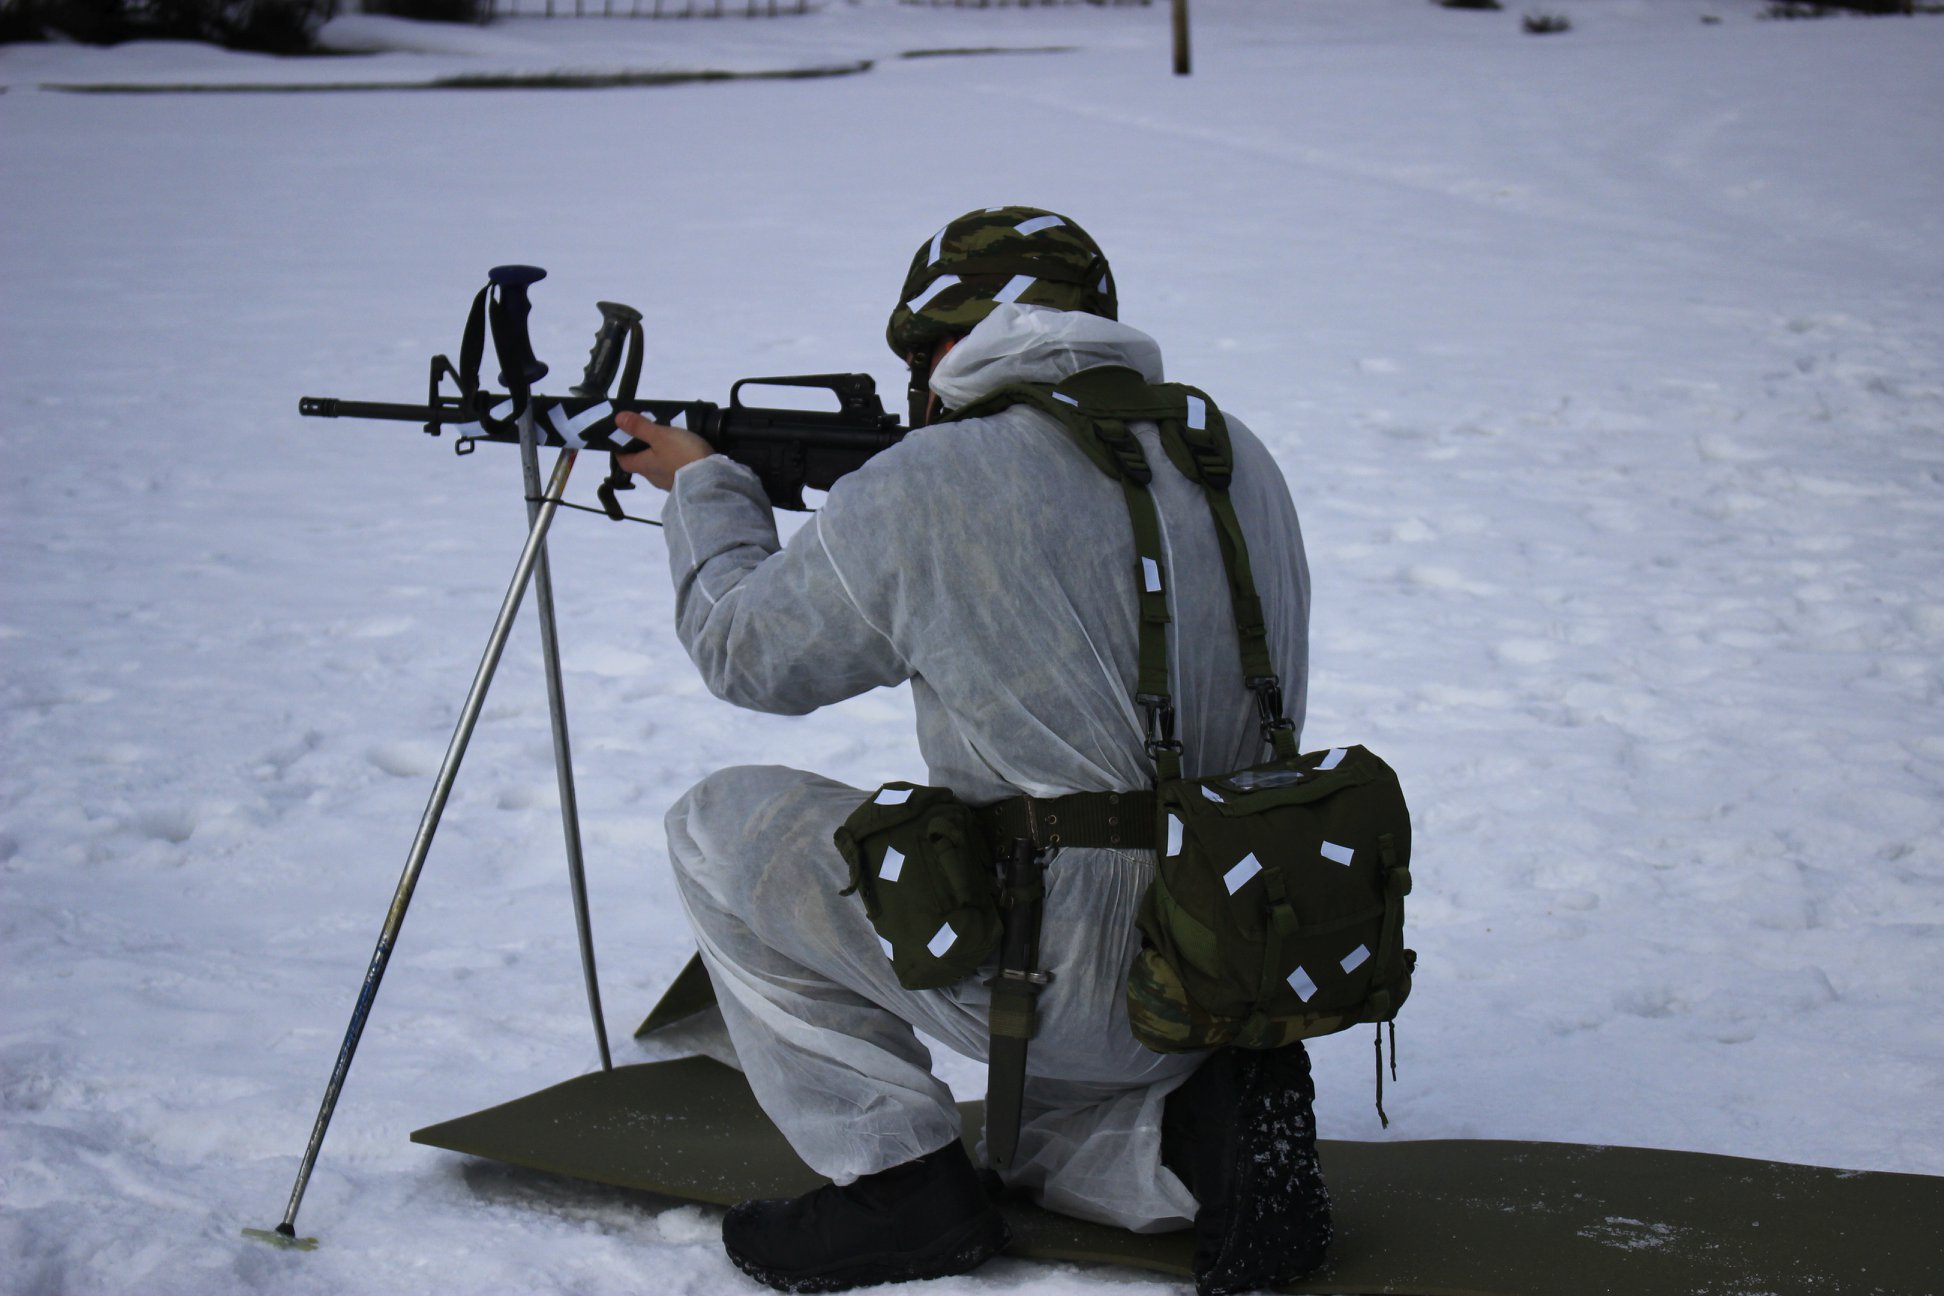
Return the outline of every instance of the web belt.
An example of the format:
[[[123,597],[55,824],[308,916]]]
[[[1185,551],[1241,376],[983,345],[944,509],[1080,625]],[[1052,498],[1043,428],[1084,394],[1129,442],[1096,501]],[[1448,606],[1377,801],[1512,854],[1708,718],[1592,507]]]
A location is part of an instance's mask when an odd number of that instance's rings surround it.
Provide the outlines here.
[[[1151,789],[1132,791],[1072,794],[1049,798],[1020,796],[976,809],[995,852],[1002,852],[1008,843],[1023,837],[1042,849],[1054,847],[1094,847],[1145,850],[1155,846],[1156,797]]]

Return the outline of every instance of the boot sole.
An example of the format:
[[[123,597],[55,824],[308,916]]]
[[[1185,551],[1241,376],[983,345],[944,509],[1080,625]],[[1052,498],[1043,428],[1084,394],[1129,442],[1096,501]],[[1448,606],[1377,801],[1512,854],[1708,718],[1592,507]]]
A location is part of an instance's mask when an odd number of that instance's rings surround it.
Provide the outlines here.
[[[968,1223],[963,1229],[919,1250],[876,1252],[817,1269],[785,1271],[766,1267],[743,1257],[725,1244],[725,1252],[739,1271],[773,1289],[795,1293],[835,1292],[863,1286],[930,1279],[968,1272],[1005,1249],[1011,1241],[1010,1228],[996,1210]]]

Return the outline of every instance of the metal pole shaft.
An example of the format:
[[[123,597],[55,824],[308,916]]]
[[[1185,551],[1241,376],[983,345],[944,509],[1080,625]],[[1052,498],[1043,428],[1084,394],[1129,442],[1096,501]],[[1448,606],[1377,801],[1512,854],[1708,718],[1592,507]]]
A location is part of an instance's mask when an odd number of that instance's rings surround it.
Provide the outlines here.
[[[276,1231],[286,1237],[295,1237],[294,1221],[418,879],[534,568],[544,554],[544,541],[573,466],[574,456],[565,452],[557,462],[542,505],[536,507],[533,522],[470,689],[380,933],[305,1152],[283,1220]]]
[[[613,1070],[604,1019],[595,959],[561,668],[548,553],[543,545],[536,564],[535,587],[566,852],[575,919],[588,1001],[602,1070]],[[534,417],[530,406],[519,416],[520,446],[530,525],[535,522],[541,508]],[[562,458],[572,457],[574,451],[565,451]]]

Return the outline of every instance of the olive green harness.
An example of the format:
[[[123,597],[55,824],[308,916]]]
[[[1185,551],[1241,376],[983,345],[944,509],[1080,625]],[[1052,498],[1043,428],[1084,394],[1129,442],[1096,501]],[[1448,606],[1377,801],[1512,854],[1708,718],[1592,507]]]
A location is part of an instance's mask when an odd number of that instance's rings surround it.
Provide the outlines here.
[[[857,890],[903,985],[915,989],[952,985],[993,962],[987,1134],[989,1161],[1004,1170],[1016,1147],[1027,1045],[1036,1030],[1036,999],[1050,978],[1037,968],[1044,863],[1059,846],[1155,850],[1157,871],[1136,918],[1144,943],[1127,980],[1127,1006],[1133,1034],[1147,1047],[1172,1053],[1224,1046],[1266,1050],[1364,1022],[1391,1022],[1408,994],[1415,955],[1402,945],[1405,894],[1410,891],[1410,820],[1394,771],[1360,745],[1301,755],[1284,703],[1243,533],[1229,491],[1235,465],[1226,422],[1206,393],[1181,384],[1149,384],[1130,368],[1106,365],[1052,384],[1009,385],[950,415],[975,419],[1024,403],[1054,418],[1092,463],[1121,486],[1134,537],[1139,649],[1135,690],[1156,772],[1153,788],[1010,800],[974,809],[943,789],[892,782],[873,795],[835,834]],[[1243,684],[1256,700],[1267,763],[1207,778],[1185,779],[1168,664],[1169,578],[1150,465],[1132,424],[1154,423],[1169,463],[1199,487],[1215,526],[1236,628]]]
[[[1148,752],[1155,762],[1157,875],[1139,914],[1144,947],[1128,981],[1128,1005],[1133,1032],[1148,1047],[1175,1052],[1224,1045],[1267,1049],[1364,1022],[1391,1022],[1408,994],[1415,956],[1403,946],[1403,898],[1409,891],[1410,821],[1394,772],[1361,746],[1300,755],[1271,655],[1246,541],[1228,489],[1236,471],[1226,421],[1205,392],[1182,384],[1149,384],[1130,368],[1108,366],[1083,371],[1057,384],[1021,384],[1000,389],[953,415],[971,419],[1024,403],[1053,417],[1094,464],[1121,485],[1135,541],[1140,657],[1134,698],[1146,717]],[[1130,425],[1152,421],[1172,467],[1199,486],[1214,523],[1229,590],[1244,686],[1254,695],[1269,763],[1207,779],[1185,780],[1167,666],[1168,574],[1148,460]]]
[[[1283,716],[1280,682],[1272,664],[1261,603],[1256,590],[1246,542],[1228,491],[1235,467],[1225,421],[1205,392],[1180,384],[1149,385],[1131,368],[1109,366],[1087,369],[1057,384],[1020,384],[1004,387],[951,414],[954,419],[979,418],[1023,402],[1053,416],[1094,464],[1121,485],[1135,536],[1139,606],[1139,662],[1135,698],[1148,720],[1148,750],[1157,767],[1157,784],[1180,777],[1182,747],[1174,737],[1174,710],[1167,667],[1166,634],[1170,619],[1161,526],[1151,491],[1152,470],[1129,424],[1149,420],[1158,425],[1164,450],[1176,469],[1200,486],[1216,526],[1238,637],[1244,682],[1257,698],[1264,738],[1280,759],[1297,756],[1293,724]]]

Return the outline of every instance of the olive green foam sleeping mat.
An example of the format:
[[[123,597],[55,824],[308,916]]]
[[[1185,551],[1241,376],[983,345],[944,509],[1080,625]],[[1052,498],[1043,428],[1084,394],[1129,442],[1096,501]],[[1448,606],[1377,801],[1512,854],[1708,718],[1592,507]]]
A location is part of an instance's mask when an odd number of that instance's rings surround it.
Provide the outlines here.
[[[1397,1293],[1418,1296],[1560,1296],[1611,1292],[1634,1296],[1877,1293],[1925,1296],[1944,1290],[1944,1177],[1833,1170],[1706,1154],[1555,1143],[1456,1140],[1357,1142],[1325,1140],[1320,1153],[1335,1205],[1337,1236],[1329,1268],[1286,1290],[1309,1293]],[[797,1157],[759,1108],[741,1073],[708,1058],[689,1057],[588,1074],[495,1107],[416,1131],[414,1141],[543,1171],[706,1204],[799,1194],[822,1182]],[[1111,1264],[1179,1281],[1191,1274],[1189,1234],[1138,1235],[1008,1201],[1004,1207],[1015,1237],[1009,1255],[1031,1261]],[[969,1143],[982,1125],[983,1103],[961,1103]]]

